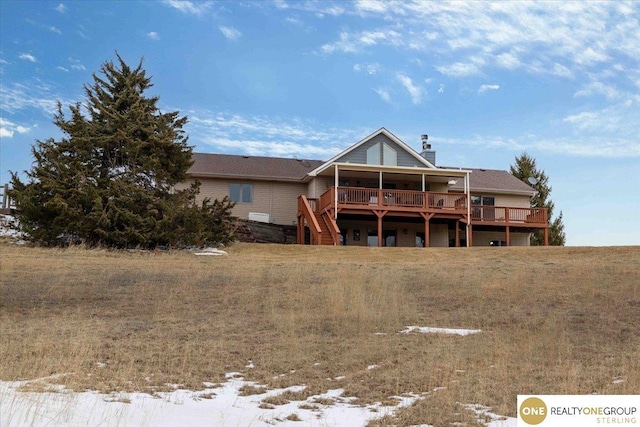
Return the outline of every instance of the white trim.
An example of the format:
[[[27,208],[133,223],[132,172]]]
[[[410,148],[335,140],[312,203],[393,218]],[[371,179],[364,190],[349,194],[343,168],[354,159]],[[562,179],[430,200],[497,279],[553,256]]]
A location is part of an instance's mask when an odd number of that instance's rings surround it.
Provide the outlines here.
[[[334,186],[335,184],[334,191],[334,219],[337,220],[338,214],[338,198],[339,176],[339,172],[338,165],[336,165],[334,172]]]
[[[494,189],[488,188],[473,188],[470,190],[476,193],[486,193],[483,195],[490,195],[493,193],[500,194],[513,195],[528,196],[532,197],[535,196],[536,191],[530,192],[529,191],[513,190]]]
[[[328,168],[338,159],[354,150],[380,134],[384,135],[403,149],[409,154],[425,166],[425,168],[432,169],[436,169],[435,165],[432,164],[421,156],[409,146],[383,127],[369,135],[335,156],[308,174],[310,176],[314,176]]]
[[[471,201],[470,180],[470,176],[468,173],[465,177],[464,186],[464,190],[467,196],[467,214],[466,237],[466,246],[470,248],[470,241],[472,238],[470,230],[471,226]]]
[[[390,166],[358,164],[354,163],[333,163],[328,165],[327,164],[327,169],[334,166],[338,167],[342,170],[362,171],[377,172],[381,171],[391,173],[395,173],[411,175],[439,176],[450,177],[462,177],[471,172],[470,170],[460,169],[444,169],[438,168],[434,169],[411,167]]]

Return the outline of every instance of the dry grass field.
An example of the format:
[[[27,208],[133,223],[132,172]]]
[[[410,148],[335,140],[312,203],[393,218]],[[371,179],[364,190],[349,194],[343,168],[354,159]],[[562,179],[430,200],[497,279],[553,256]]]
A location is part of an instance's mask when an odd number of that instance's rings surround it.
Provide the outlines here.
[[[0,380],[30,379],[64,373],[57,381],[75,390],[156,390],[175,383],[191,389],[203,388],[202,381],[221,382],[228,371],[243,371],[246,379],[274,387],[307,384],[301,396],[281,396],[294,400],[339,386],[360,402],[390,401],[390,395],[431,392],[426,398],[378,423],[402,426],[426,423],[442,427],[456,421],[476,426],[475,416],[460,403],[488,405],[496,413],[515,417],[516,394],[640,394],[640,247],[596,248],[473,248],[427,249],[324,247],[237,244],[228,249],[229,256],[199,257],[187,252],[122,252],[74,248],[62,250],[0,245]],[[482,329],[481,333],[465,336],[398,332],[410,325],[436,327]],[[250,360],[255,368],[245,369]]]

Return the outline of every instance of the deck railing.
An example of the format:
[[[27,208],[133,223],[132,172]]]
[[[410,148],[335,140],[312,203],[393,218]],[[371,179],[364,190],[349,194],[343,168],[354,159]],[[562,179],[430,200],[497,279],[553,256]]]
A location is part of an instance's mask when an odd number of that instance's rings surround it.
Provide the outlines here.
[[[445,209],[466,211],[467,205],[467,199],[466,195],[459,193],[425,192],[406,190],[380,189],[375,189],[359,187],[338,187],[338,204],[345,206],[374,206],[383,208],[390,207],[428,209]],[[320,196],[319,201],[319,209],[324,209],[335,203],[335,187],[332,187]]]
[[[502,223],[537,224],[547,224],[547,209],[543,208],[525,208],[475,205],[471,208],[471,218],[473,222],[489,223],[493,223],[497,222]]]
[[[405,190],[383,189],[377,189],[358,187],[337,187],[337,202],[340,208],[350,208],[361,207],[390,210],[437,212],[447,212],[462,214],[467,214],[467,195],[462,193],[428,192]],[[473,205],[471,209],[471,220],[475,223],[523,224],[539,226],[547,224],[547,209],[541,208],[526,208],[495,206]],[[331,187],[318,198],[317,210],[323,210],[334,206],[336,201],[336,187]]]

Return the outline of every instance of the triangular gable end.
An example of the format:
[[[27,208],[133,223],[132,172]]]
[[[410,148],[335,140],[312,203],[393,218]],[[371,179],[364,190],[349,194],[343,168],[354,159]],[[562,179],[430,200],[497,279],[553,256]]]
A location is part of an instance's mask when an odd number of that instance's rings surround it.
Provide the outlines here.
[[[436,170],[435,166],[421,156],[414,150],[405,143],[383,127],[382,127],[324,163],[314,170],[309,173],[309,176],[315,176],[335,163],[343,163],[366,164],[366,153],[367,145],[372,145],[376,143],[376,139],[384,141],[384,137],[390,141],[390,145],[398,148],[403,152],[398,154],[398,159],[405,158],[409,158],[413,163],[411,166],[423,167]]]

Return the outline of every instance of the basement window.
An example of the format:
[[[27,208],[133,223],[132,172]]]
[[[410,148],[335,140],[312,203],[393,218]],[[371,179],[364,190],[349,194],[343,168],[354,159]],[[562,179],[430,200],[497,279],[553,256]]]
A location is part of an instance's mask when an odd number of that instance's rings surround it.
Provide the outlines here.
[[[253,185],[245,183],[233,183],[229,185],[229,196],[232,202],[241,203],[252,203],[253,195]]]

